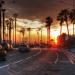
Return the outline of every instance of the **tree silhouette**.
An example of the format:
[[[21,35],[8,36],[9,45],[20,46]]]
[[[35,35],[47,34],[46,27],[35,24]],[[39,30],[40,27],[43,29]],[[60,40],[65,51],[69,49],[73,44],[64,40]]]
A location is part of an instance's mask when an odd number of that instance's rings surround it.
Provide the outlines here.
[[[0,2],[0,45],[2,41],[2,30],[1,32],[2,28],[2,20],[1,22],[2,18],[2,9],[4,3],[6,3],[2,0]]]
[[[47,31],[47,44],[49,44],[50,38],[50,27],[53,21],[53,20],[49,15],[46,19],[46,23]]]
[[[60,34],[61,36],[62,28],[62,24],[64,21],[64,19],[62,13],[59,13],[57,17],[57,20],[60,21]]]
[[[24,38],[25,32],[25,28],[21,28],[20,33],[22,33],[23,38],[22,39],[23,43],[24,42]]]
[[[2,16],[3,14],[3,42],[5,40],[5,36],[4,38],[5,32],[5,9],[2,9],[2,14],[3,12]]]
[[[62,12],[60,12],[64,20],[64,22],[66,22],[67,29],[68,35],[69,37],[69,32],[68,23],[69,15],[69,11],[66,9],[62,10],[60,11]]]
[[[69,17],[71,21],[72,24],[73,22],[73,37],[74,35],[74,30],[75,18],[75,9],[72,9],[70,13],[70,16]]]
[[[31,27],[27,28],[27,30],[29,33],[29,43],[30,45],[30,40],[31,28],[29,28]]]
[[[16,13],[14,14],[13,15],[15,23],[15,45],[16,43],[16,23],[18,14]]]

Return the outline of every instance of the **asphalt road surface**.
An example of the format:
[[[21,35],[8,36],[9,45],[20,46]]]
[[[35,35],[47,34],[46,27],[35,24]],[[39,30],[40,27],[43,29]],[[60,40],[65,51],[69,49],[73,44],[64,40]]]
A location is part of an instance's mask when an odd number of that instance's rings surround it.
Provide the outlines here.
[[[59,52],[56,48],[34,48],[36,49],[32,49],[32,51],[28,53],[22,54],[16,51],[14,51],[10,53],[8,53],[7,57],[7,61],[3,63],[2,61],[0,64],[0,75],[75,75],[75,63],[74,65],[75,59],[75,54],[66,50],[60,50],[59,48]]]

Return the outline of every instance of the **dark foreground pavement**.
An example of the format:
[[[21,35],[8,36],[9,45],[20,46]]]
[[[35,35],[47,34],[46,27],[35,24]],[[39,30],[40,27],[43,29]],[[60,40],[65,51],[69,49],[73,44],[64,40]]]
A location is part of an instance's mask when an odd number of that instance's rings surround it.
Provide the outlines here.
[[[57,51],[41,51],[42,52],[35,55],[32,55],[33,54],[36,54],[32,52],[32,54],[31,55],[33,56],[28,56],[28,57],[25,57],[23,58],[24,59],[18,62],[16,61],[17,63],[14,62],[15,60],[12,62],[9,63],[9,65],[7,65],[6,67],[0,68],[0,75],[75,75],[75,64],[71,64],[65,55],[61,53],[59,53]],[[59,54],[61,56],[57,57],[58,56],[57,54]],[[29,55],[30,55],[30,54]],[[27,55],[26,55],[27,56]],[[25,59],[24,58],[25,58]],[[17,60],[18,60],[18,59]],[[57,62],[56,62],[57,61]],[[56,63],[55,62],[56,62]]]

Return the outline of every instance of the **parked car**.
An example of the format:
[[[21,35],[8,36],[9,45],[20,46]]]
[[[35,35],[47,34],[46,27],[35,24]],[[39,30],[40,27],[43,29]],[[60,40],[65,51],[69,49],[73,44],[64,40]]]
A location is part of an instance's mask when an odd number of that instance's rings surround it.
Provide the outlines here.
[[[29,46],[23,43],[21,44],[20,44],[19,48],[19,52],[29,52],[30,50]]]
[[[6,50],[4,50],[1,46],[0,44],[0,61],[5,61],[6,59],[6,52],[7,54]]]
[[[1,45],[2,45],[2,49],[8,51],[8,43],[4,40]]]

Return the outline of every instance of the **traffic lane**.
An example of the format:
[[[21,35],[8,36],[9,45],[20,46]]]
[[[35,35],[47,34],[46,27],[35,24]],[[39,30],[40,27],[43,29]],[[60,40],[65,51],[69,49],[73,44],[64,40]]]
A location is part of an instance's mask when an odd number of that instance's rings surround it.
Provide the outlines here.
[[[13,64],[13,62],[0,66],[0,75],[11,75],[10,70],[9,72],[10,66],[14,66],[19,63],[30,59],[32,57],[30,56],[24,59],[18,60],[20,61],[15,61]],[[37,51],[38,50],[34,51],[31,51],[34,53],[31,53],[31,55],[36,56],[41,53],[40,52],[39,50]],[[22,61],[21,62],[21,60],[22,60]]]
[[[19,62],[24,59],[27,59],[33,55],[35,55],[39,53],[41,51],[37,49],[35,50],[32,49],[30,52],[26,53],[21,53],[18,51],[12,51],[8,53],[6,57],[6,61],[1,61],[0,63],[0,67],[5,66],[11,63],[15,63]]]
[[[75,54],[73,52],[66,50],[61,51],[64,53],[70,62],[71,64],[75,64]]]
[[[68,59],[67,55],[61,51],[58,51],[58,62],[56,63],[70,63],[70,61]]]
[[[48,74],[51,75],[49,74],[54,74],[54,75],[58,74],[62,74],[62,71],[64,73],[66,72],[62,70],[65,68],[65,65],[61,64],[59,67],[59,63],[55,64],[57,65],[53,64],[57,57],[56,53],[58,52],[54,51],[49,51],[45,50],[44,52],[42,49],[42,53],[35,57],[33,56],[32,58],[28,58],[28,60],[24,60],[21,62],[14,64],[10,64],[10,66],[8,68],[7,74],[8,73],[11,75],[16,75],[14,74],[19,75],[26,75],[24,74],[29,75],[36,75],[40,74],[38,75]],[[70,70],[71,74],[70,72],[71,75],[73,74],[71,73],[74,72],[74,69],[72,72]],[[70,64],[67,66],[69,67],[69,65],[72,65]],[[69,70],[65,71],[68,72]],[[70,66],[70,67],[71,68],[73,67]]]
[[[17,75],[21,75],[24,70],[26,74],[28,71],[39,70],[37,69],[43,66],[48,63],[50,64],[55,63],[53,62],[57,59],[56,58],[55,52],[53,53],[54,52],[42,51],[42,53],[35,57],[34,56],[30,59],[26,61],[26,60],[16,64],[12,64],[12,67],[10,64],[9,68],[9,72],[12,73],[14,73],[14,75],[16,74]]]
[[[55,60],[56,56],[56,54],[55,56],[56,52],[46,52],[48,51],[44,52],[46,51],[42,52],[43,53],[38,56],[31,59],[27,61],[26,61],[16,64],[17,67],[11,69],[13,70],[10,72],[12,74],[13,72],[13,75],[75,75],[75,65],[73,65],[69,63],[60,63],[54,64],[50,62],[54,62],[52,61],[53,57]]]
[[[0,75],[10,75],[9,71],[8,73],[8,68],[6,67],[4,68],[0,68]]]
[[[6,56],[8,62],[11,61],[15,61],[29,57],[32,55],[38,53],[36,52],[40,52],[40,50],[38,49],[35,50],[31,49],[30,52],[22,53],[18,51],[17,51],[12,54],[13,53],[9,54],[11,53],[7,54],[7,58]]]

